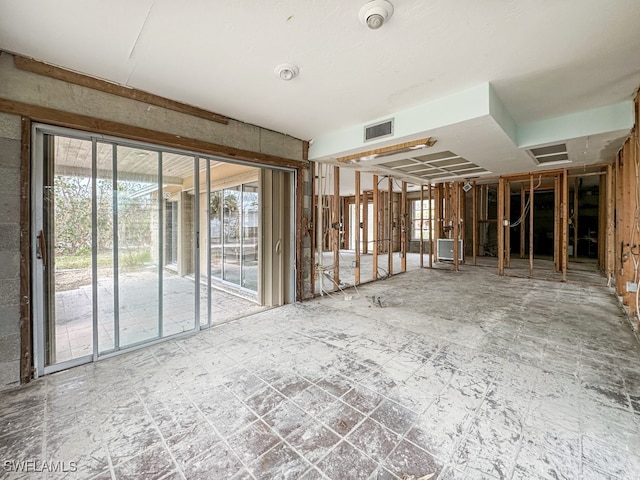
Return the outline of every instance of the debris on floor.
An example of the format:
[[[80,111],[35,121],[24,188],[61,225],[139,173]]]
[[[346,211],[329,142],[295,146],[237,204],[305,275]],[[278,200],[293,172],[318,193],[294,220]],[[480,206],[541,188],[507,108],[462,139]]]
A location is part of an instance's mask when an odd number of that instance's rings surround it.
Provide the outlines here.
[[[377,307],[382,308],[383,306],[381,302],[381,296],[377,295],[372,295],[374,296],[368,297],[370,300],[372,305]]]
[[[402,478],[402,480],[428,480],[434,477],[435,473],[431,473],[420,477],[418,478],[415,477],[415,475],[404,475]]]

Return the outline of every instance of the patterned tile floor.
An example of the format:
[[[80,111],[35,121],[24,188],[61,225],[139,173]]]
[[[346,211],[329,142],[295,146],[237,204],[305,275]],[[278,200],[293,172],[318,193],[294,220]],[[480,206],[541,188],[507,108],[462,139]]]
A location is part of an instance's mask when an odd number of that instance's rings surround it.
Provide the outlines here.
[[[0,478],[165,479],[408,479],[431,475],[440,480],[636,479],[640,472],[640,346],[607,288],[495,276],[493,269],[464,267],[460,274],[445,270],[420,270],[364,286],[351,298],[340,295],[266,311],[183,338],[45,377],[23,388],[0,392]]]

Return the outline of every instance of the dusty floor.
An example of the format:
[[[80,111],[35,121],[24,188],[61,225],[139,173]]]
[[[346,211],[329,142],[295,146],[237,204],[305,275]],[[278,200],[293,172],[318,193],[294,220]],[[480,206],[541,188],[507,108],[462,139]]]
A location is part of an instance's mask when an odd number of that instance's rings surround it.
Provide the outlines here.
[[[15,473],[21,461],[42,471],[42,462],[72,471],[67,478],[124,479],[318,479],[403,479],[432,474],[440,480],[483,479],[636,479],[640,471],[640,346],[606,288],[496,276],[493,269],[465,266],[460,274],[445,270],[419,270],[361,287],[359,297],[335,296],[264,312],[180,339],[39,379],[27,387],[0,393],[0,454],[2,478],[64,478],[64,474]]]

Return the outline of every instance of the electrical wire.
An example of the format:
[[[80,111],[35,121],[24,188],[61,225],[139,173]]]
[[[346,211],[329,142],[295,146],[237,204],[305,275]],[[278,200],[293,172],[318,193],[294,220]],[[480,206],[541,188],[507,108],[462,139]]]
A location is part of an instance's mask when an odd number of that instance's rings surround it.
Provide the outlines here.
[[[634,220],[632,229],[632,233],[630,241],[630,250],[631,256],[634,266],[634,282],[636,286],[635,299],[635,314],[640,326],[640,294],[638,286],[640,275],[639,269],[640,267],[639,253],[633,251],[636,248],[635,241],[636,232],[640,230],[640,168],[638,156],[638,150],[640,147],[638,136],[637,125],[634,134],[636,146],[634,154],[634,163],[636,182],[635,189],[636,203],[634,215]]]
[[[510,224],[509,223],[509,227],[516,227],[520,225],[524,220],[527,216],[530,208],[531,195],[530,193],[529,198],[528,198],[522,213],[520,217],[514,223]],[[533,190],[535,190],[541,186],[541,175],[539,175],[539,177],[538,184],[534,186]]]

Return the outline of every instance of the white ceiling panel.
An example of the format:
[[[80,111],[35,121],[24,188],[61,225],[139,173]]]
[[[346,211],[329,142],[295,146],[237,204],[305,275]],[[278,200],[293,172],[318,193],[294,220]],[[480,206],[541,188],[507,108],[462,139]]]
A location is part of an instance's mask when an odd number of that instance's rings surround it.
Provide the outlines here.
[[[527,124],[630,100],[640,81],[640,36],[638,32],[640,0],[459,0],[393,0],[394,14],[380,30],[369,30],[358,20],[358,11],[366,0],[276,0],[261,2],[253,0],[133,0],[0,1],[0,48],[207,109],[303,139],[316,138],[379,119],[489,82],[515,124]],[[478,135],[468,129],[473,125],[462,123],[443,132],[451,137],[437,140],[463,146],[455,150],[471,161],[498,174],[522,167],[523,158],[514,146],[506,148],[504,134],[491,126],[494,136],[481,139],[487,153],[509,155],[489,158],[474,152]],[[301,74],[290,82],[281,81],[273,72],[275,66],[286,61],[298,66]]]

